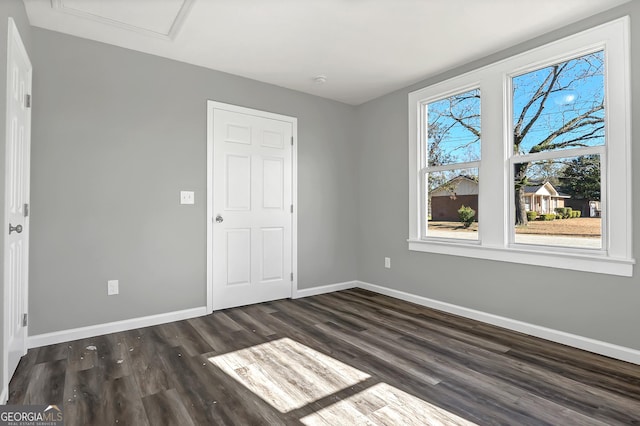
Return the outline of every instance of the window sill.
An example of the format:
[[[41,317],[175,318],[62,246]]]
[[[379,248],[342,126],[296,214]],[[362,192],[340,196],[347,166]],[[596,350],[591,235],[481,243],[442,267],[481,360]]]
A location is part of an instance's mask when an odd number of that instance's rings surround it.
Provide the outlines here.
[[[605,255],[591,254],[541,251],[533,249],[526,249],[521,246],[515,247],[494,247],[482,246],[477,242],[470,243],[466,242],[443,241],[408,239],[408,250],[465,257],[540,266],[628,277],[633,276],[633,267],[636,259],[611,258]]]

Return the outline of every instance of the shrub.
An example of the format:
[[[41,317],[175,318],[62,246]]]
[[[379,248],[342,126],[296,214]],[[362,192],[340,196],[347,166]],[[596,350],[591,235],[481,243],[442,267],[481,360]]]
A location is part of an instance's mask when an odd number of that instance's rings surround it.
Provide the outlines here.
[[[580,218],[581,216],[581,211],[575,210],[577,211],[572,212],[574,213],[576,218]]]
[[[545,214],[541,215],[542,219],[542,220],[546,221],[550,221],[555,219],[556,215],[552,213],[548,213],[550,214]]]
[[[537,212],[533,211],[527,211],[526,213],[528,221],[533,221],[537,218],[538,214]]]
[[[469,228],[473,222],[474,221],[474,217],[476,212],[470,207],[462,205],[460,209],[458,210],[458,214],[460,221],[463,225],[465,228]]]
[[[563,219],[571,218],[576,216],[572,216],[572,208],[570,207],[559,207],[554,209],[557,214],[561,215]]]
[[[561,219],[564,217],[560,214],[555,214],[555,218],[557,219]]]

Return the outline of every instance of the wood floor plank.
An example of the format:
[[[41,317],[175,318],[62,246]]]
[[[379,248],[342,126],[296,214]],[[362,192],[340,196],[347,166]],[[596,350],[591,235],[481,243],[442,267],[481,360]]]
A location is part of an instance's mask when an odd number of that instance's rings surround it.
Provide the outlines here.
[[[38,380],[30,380],[21,404],[31,405],[36,404],[61,405],[63,401],[66,367],[67,363],[66,359],[52,361],[35,364],[32,368],[33,375]]]
[[[135,379],[131,376],[123,376],[106,382],[103,388],[102,400],[103,404],[100,411],[101,417],[105,424],[114,425],[114,424],[125,425],[147,426],[150,424],[142,401],[136,385]]]
[[[103,391],[105,383],[103,372],[97,367],[85,369],[68,369],[66,373],[64,393],[64,407],[65,423],[67,426],[76,425],[93,425],[98,424],[102,421],[101,414],[102,408],[105,403],[103,399]]]
[[[66,425],[132,424],[137,425],[259,425],[441,424],[446,425],[623,425],[640,424],[640,366],[601,356],[360,289],[353,289],[296,300],[281,300],[226,310],[193,319],[31,349],[20,363],[9,387],[9,404],[63,404]]]
[[[142,400],[149,423],[155,426],[170,426],[177,425],[192,426],[196,425],[188,410],[184,405],[178,392],[174,389],[169,389],[150,395],[143,397]]]

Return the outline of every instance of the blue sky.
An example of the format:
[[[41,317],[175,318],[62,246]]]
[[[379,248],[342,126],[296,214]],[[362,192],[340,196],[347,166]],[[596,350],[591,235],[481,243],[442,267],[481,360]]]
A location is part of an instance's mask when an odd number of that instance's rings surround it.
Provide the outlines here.
[[[563,89],[550,94],[543,111],[529,131],[520,146],[520,152],[528,153],[532,147],[573,118],[589,110],[594,106],[601,104],[604,94],[604,52],[600,51],[575,59],[564,62],[559,65],[565,65],[565,69],[554,87]],[[447,129],[446,134],[440,143],[440,147],[449,158],[444,164],[478,160],[480,156],[480,140],[463,125],[446,116],[446,112],[451,111],[459,117],[466,117],[465,124],[480,129],[480,99],[471,95],[480,95],[480,91],[477,90],[430,103],[428,109],[429,129],[435,123],[441,129]],[[533,96],[536,90],[550,73],[551,66],[518,76],[513,79],[514,94],[513,99],[514,114],[513,119],[514,127],[518,120],[524,107]],[[594,126],[590,125],[556,138],[555,142],[566,141],[594,131]],[[604,131],[593,134],[596,137],[585,142],[589,146],[604,144]],[[529,122],[537,111],[540,101],[536,101],[525,115],[525,123]],[[605,115],[602,109],[596,115],[601,118]],[[429,134],[429,144],[433,144],[433,135]]]

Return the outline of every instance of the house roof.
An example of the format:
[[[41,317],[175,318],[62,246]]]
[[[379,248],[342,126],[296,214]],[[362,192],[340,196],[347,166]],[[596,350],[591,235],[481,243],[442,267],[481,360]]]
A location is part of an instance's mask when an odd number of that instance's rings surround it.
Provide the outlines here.
[[[458,195],[478,195],[478,183],[477,179],[464,175],[458,175],[431,191],[431,196],[448,196],[454,193]],[[451,191],[452,186],[457,190]]]
[[[477,179],[464,175],[458,175],[441,185],[431,191],[431,196],[448,196],[452,194],[461,195],[477,195],[478,193],[477,187],[478,183]],[[572,196],[559,192],[549,181],[537,184],[525,186],[525,194],[545,195],[549,195],[556,198],[570,198]],[[453,187],[455,191],[450,190]]]
[[[570,195],[562,194],[556,190],[556,189],[549,181],[535,185],[531,185],[525,186],[525,194],[545,195],[549,195],[553,197],[560,198],[570,198]]]

